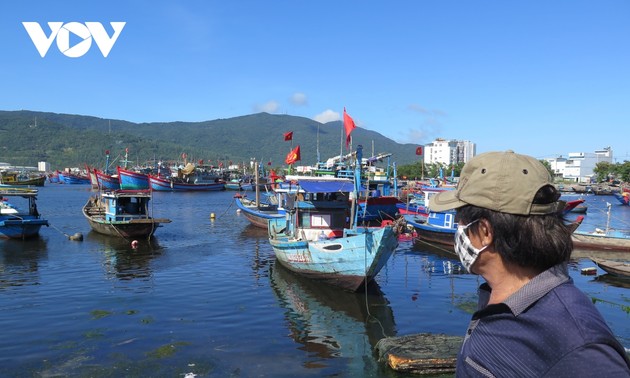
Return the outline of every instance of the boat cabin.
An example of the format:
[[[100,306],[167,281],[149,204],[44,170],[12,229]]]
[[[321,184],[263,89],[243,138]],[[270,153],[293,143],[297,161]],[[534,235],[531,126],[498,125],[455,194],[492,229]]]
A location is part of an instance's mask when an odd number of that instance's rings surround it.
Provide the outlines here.
[[[120,190],[118,191],[106,192],[102,194],[101,199],[104,203],[105,213],[105,220],[109,222],[124,221],[129,221],[133,219],[144,219],[149,217],[149,210],[148,206],[151,196],[149,191],[124,191]]]

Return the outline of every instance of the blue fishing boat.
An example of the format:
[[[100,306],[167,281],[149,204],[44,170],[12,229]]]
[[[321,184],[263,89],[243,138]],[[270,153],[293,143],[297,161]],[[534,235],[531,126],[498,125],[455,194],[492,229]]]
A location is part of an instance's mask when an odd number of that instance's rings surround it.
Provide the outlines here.
[[[97,180],[98,186],[101,190],[115,190],[120,189],[120,183],[119,179],[117,175],[111,175],[97,169],[93,168],[93,171],[95,175]]]
[[[91,183],[90,177],[78,174],[67,172],[63,172],[59,171],[58,173],[59,181],[60,183],[76,185],[82,185]]]
[[[357,151],[357,166],[354,181],[346,179],[318,177],[301,177],[296,183],[299,187],[293,207],[289,210],[289,216],[283,219],[269,219],[268,224],[269,240],[278,262],[290,270],[308,277],[329,283],[350,291],[356,291],[372,280],[384,266],[398,245],[398,236],[404,227],[404,219],[400,218],[390,224],[380,227],[358,227],[357,194],[360,190],[361,146]]]
[[[0,190],[0,238],[15,239],[24,239],[33,237],[37,235],[42,226],[49,226],[48,220],[42,218],[37,209],[36,200],[38,192],[36,189],[2,187]]]
[[[117,167],[119,181],[120,183],[120,189],[125,190],[142,190],[150,188],[149,178],[147,174],[142,173],[133,171],[119,167]]]
[[[432,212],[430,211],[427,217],[421,217],[407,218],[407,225],[412,226],[417,234],[417,240],[430,245],[435,245],[454,246],[454,236],[457,228],[457,224],[455,221],[455,211],[443,212]]]

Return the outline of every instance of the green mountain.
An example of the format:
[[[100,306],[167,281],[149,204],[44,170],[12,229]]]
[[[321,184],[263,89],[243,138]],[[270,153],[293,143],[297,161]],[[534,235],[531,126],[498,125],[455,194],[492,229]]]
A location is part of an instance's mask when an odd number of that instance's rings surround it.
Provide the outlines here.
[[[218,161],[226,163],[249,162],[252,158],[264,163],[271,162],[274,167],[285,165],[284,160],[291,147],[300,145],[301,161],[297,165],[311,165],[317,162],[318,135],[321,160],[347,152],[341,120],[324,124],[302,117],[261,113],[225,119],[197,122],[138,123],[119,120],[111,120],[89,116],[27,111],[0,111],[0,161],[16,165],[34,166],[40,161],[50,162],[54,170],[69,167],[81,167],[86,164],[102,167],[105,162],[105,151],[110,150],[111,161],[123,157],[127,148],[129,152],[129,160],[141,164],[155,159],[168,161],[180,159],[184,152],[191,161],[203,160],[216,165]],[[418,161],[415,144],[399,144],[373,131],[357,128],[352,133],[354,147],[360,144],[364,146],[364,156],[381,153],[393,153],[391,161],[401,165],[410,164]],[[283,134],[293,130],[293,141],[284,141]]]

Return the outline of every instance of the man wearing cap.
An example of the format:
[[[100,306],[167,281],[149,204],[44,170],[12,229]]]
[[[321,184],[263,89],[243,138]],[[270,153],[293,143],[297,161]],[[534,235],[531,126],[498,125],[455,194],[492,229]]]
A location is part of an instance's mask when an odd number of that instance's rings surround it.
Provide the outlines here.
[[[455,250],[468,272],[480,275],[487,281],[480,286],[478,309],[473,315],[458,356],[457,376],[514,377],[558,377],[563,376],[578,377],[587,376],[630,377],[630,362],[623,348],[589,298],[576,287],[569,276],[567,266],[572,250],[571,235],[562,216],[564,204],[545,166],[534,158],[507,151],[480,154],[469,161],[464,167],[456,190],[443,192],[432,198],[430,205],[431,211],[444,211],[457,208],[458,228],[455,237]]]

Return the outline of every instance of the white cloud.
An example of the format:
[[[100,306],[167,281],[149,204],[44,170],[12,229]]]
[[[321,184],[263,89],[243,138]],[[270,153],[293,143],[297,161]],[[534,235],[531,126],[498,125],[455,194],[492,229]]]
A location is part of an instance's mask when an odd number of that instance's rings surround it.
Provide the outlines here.
[[[255,111],[258,112],[262,112],[273,113],[277,112],[280,106],[278,102],[272,100],[263,104],[259,104],[255,106]]]
[[[328,109],[323,112],[313,117],[314,120],[320,122],[320,123],[324,123],[341,120],[341,116],[340,113],[334,111],[329,109]]]
[[[290,99],[291,103],[295,105],[302,106],[307,104],[307,96],[303,93],[297,92],[292,95]]]

